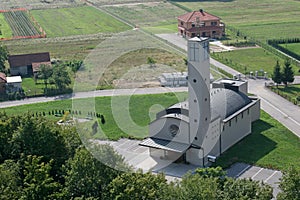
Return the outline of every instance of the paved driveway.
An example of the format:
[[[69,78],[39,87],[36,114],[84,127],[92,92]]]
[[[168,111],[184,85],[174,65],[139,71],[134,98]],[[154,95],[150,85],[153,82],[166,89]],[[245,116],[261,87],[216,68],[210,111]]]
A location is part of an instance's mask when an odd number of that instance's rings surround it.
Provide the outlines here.
[[[263,168],[243,163],[237,163],[233,165],[227,170],[227,176],[240,179],[245,178],[254,180],[262,182],[269,185],[273,188],[273,196],[277,197],[275,196],[280,192],[279,187],[280,178],[282,177],[282,173],[280,171]]]

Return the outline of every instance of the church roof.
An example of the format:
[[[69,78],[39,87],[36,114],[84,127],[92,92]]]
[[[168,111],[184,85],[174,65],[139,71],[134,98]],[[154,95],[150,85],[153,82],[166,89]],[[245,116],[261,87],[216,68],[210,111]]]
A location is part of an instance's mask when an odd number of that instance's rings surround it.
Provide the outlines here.
[[[218,116],[220,116],[222,120],[223,119],[224,119],[236,112],[251,102],[251,101],[248,97],[248,96],[243,93],[234,91],[229,89],[219,88],[213,88],[215,89],[211,89],[211,112],[212,116],[211,118],[213,119]]]

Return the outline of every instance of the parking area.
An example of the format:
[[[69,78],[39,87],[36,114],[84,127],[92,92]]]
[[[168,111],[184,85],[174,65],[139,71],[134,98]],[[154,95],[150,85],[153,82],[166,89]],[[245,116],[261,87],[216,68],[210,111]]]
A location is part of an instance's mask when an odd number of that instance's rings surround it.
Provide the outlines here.
[[[248,178],[268,184],[273,187],[273,195],[276,196],[280,192],[279,187],[280,178],[282,177],[282,173],[280,171],[263,168],[243,163],[237,163],[233,165],[227,170],[227,174],[229,177],[238,178]]]

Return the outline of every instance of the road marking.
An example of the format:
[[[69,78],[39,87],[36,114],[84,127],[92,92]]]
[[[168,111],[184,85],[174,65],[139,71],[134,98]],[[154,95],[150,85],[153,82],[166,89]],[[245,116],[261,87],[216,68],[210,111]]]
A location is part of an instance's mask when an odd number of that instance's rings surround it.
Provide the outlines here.
[[[263,169],[262,167],[260,170],[251,177],[251,179],[255,179],[253,178],[260,173]]]
[[[247,170],[252,166],[250,165],[247,166],[240,172],[234,177],[237,178],[240,176]]]
[[[277,173],[277,171],[275,171],[272,173],[273,174],[269,176],[264,182],[267,183],[267,181]]]

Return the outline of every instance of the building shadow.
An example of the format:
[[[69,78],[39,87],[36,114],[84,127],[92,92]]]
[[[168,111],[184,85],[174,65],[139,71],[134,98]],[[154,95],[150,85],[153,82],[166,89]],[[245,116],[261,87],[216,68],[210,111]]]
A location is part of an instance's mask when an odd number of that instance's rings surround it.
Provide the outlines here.
[[[261,133],[274,127],[263,120],[258,120],[252,124],[252,133],[233,146],[221,155],[217,160],[214,166],[222,166],[223,168],[227,168],[233,164],[237,162],[241,162],[249,164],[255,164],[259,160],[268,154],[276,148],[277,143],[272,140]],[[268,166],[271,167],[273,166]]]

